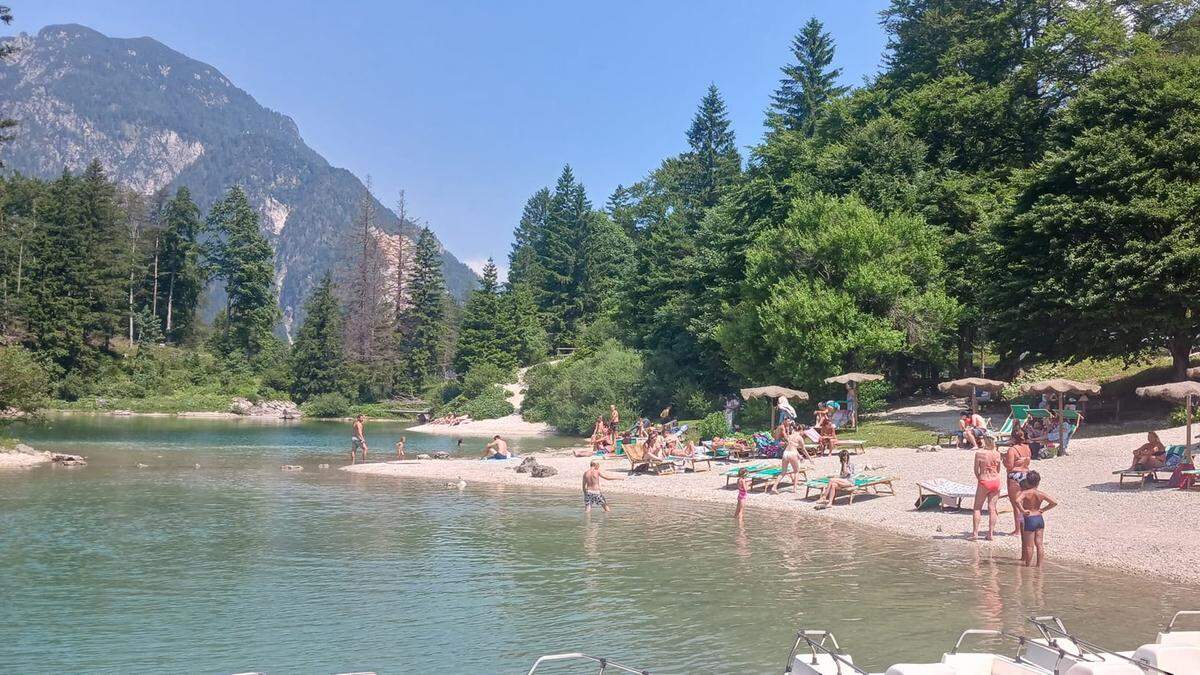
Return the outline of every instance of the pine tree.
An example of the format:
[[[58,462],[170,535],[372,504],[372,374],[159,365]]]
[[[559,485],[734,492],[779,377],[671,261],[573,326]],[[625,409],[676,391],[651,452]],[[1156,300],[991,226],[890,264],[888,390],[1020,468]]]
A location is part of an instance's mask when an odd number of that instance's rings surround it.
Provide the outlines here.
[[[220,345],[227,353],[237,351],[248,357],[255,357],[274,344],[273,329],[280,316],[274,292],[273,251],[259,229],[258,217],[251,208],[244,191],[235,185],[211,208],[206,227],[219,238],[215,259],[218,275],[225,282],[227,326]]]
[[[826,103],[843,95],[849,88],[835,84],[843,71],[839,68],[830,68],[834,55],[834,42],[819,20],[811,18],[794,38],[791,49],[796,62],[781,69],[785,76],[772,97],[772,109],[768,119],[772,126],[801,131],[808,135],[812,135],[821,107]]]
[[[425,226],[421,231],[417,239],[409,284],[410,302],[401,326],[402,348],[409,391],[414,391],[431,378],[441,374],[443,337],[446,332],[446,307],[447,297],[440,253],[436,239],[429,228]]]
[[[87,303],[85,325],[88,332],[108,338],[116,335],[125,317],[126,274],[129,258],[124,243],[129,233],[125,230],[124,215],[117,201],[118,196],[115,184],[109,181],[101,164],[94,160],[85,170],[78,184],[79,224],[84,233],[88,270],[82,284]]]
[[[87,303],[84,289],[89,271],[88,243],[76,196],[79,179],[64,171],[60,177],[48,185],[36,203],[34,217],[41,225],[30,242],[24,272],[25,278],[22,308],[26,321],[30,347],[68,372],[74,369],[89,349],[87,338]]]
[[[688,175],[684,187],[686,191],[688,206],[698,214],[717,203],[725,187],[733,183],[740,173],[741,159],[724,101],[715,85],[711,85],[700,104],[687,133],[687,138],[691,151],[683,157],[688,167]]]
[[[621,226],[611,220],[606,213],[597,212],[592,214],[582,249],[583,278],[581,291],[582,303],[582,321],[589,324],[601,316],[615,314],[618,308],[618,291],[631,272],[634,247],[633,241]]]
[[[162,231],[158,257],[158,280],[155,307],[167,339],[178,342],[190,335],[194,327],[196,312],[207,278],[201,258],[201,248],[198,242],[201,226],[200,212],[186,187],[180,187],[160,212],[159,220]]]
[[[511,285],[509,290],[501,296],[501,314],[507,325],[504,332],[509,341],[505,348],[506,352],[513,355],[520,366],[527,366],[539,363],[545,359],[549,351],[549,344],[546,332],[539,316],[538,307],[531,290],[526,284]]]
[[[512,340],[507,333],[511,323],[503,315],[498,284],[498,270],[490,258],[484,268],[480,287],[472,292],[463,309],[462,321],[460,325],[454,360],[454,369],[460,375],[464,375],[478,365],[487,363],[508,371],[516,366],[516,356],[508,350]]]
[[[536,263],[541,273],[540,283],[531,286],[541,310],[550,340],[555,345],[569,344],[574,338],[578,322],[582,314],[582,299],[581,290],[584,273],[581,261],[581,252],[592,210],[583,186],[577,183],[569,166],[565,166],[557,182],[549,203],[544,230],[535,247]]]
[[[347,388],[345,357],[343,350],[343,325],[341,312],[331,275],[327,272],[308,298],[304,306],[305,317],[292,349],[289,362],[292,378],[291,394],[296,401],[303,402],[317,395],[331,393],[344,393]]]
[[[509,259],[509,282],[516,284],[528,282],[535,284],[540,282],[540,274],[537,264],[537,250],[540,240],[544,235],[547,216],[551,199],[551,192],[544,187],[527,200],[521,219],[514,233],[514,241]]]

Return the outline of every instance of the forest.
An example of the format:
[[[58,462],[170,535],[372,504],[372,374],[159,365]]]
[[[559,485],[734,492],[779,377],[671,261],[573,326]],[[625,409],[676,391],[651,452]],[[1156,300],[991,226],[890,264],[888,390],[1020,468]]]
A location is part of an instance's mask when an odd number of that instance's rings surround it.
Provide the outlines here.
[[[511,381],[517,368],[531,366],[524,415],[576,432],[614,401],[625,416],[672,406],[678,416],[702,417],[739,386],[769,383],[820,391],[823,378],[851,369],[887,373],[890,393],[922,390],[949,374],[988,371],[1011,373],[1053,360],[1167,358],[1181,380],[1200,333],[1200,3],[1193,0],[894,0],[880,17],[888,39],[879,72],[858,87],[843,86],[835,39],[815,17],[799,28],[764,114],[761,143],[739,147],[716,82],[702,95],[678,153],[597,203],[567,165],[552,184],[528,197],[509,255],[506,282],[490,262],[478,287],[460,307],[447,296],[431,234],[390,263],[371,232],[371,213],[347,225],[348,239],[362,248],[315,288],[289,345],[281,336],[272,286],[271,251],[236,186],[203,219],[184,191],[145,201],[111,186],[99,165],[48,182],[10,175],[0,182],[0,329],[6,341],[0,365],[28,390],[66,401],[170,394],[184,388],[208,396],[289,397],[317,412],[342,415],[353,406],[412,398],[481,418],[512,412],[496,383]],[[211,326],[197,321],[197,306],[208,283],[227,291]],[[0,408],[25,400],[0,386]],[[574,354],[547,364],[564,347]]]

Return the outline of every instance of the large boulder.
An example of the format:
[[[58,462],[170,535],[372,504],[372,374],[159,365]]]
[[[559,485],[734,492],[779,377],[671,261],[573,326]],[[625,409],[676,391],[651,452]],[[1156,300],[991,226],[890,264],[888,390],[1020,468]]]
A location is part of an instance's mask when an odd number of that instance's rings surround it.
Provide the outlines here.
[[[517,473],[530,473],[533,468],[540,466],[535,457],[526,457],[515,470]]]
[[[540,464],[533,467],[530,471],[530,476],[537,478],[543,478],[553,476],[557,474],[557,469],[551,466],[543,465]]]
[[[299,418],[301,414],[299,407],[291,401],[275,400],[254,403],[245,398],[237,397],[232,400],[230,407],[230,412],[240,415],[248,416],[293,419]]]

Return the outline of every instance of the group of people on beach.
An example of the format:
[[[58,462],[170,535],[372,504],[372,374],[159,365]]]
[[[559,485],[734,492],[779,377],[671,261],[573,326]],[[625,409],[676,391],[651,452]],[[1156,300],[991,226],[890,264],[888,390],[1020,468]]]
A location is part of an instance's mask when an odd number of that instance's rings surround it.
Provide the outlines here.
[[[1045,526],[1044,513],[1057,505],[1056,501],[1040,489],[1041,475],[1030,467],[1033,451],[1023,430],[1019,428],[1014,430],[1004,453],[1000,452],[993,436],[989,433],[982,434],[974,454],[973,468],[977,483],[972,515],[971,540],[979,540],[981,532],[982,508],[986,504],[988,512],[988,530],[985,538],[992,541],[998,518],[998,503],[1002,486],[1007,488],[1007,497],[1013,510],[1014,530],[1009,534],[1022,537],[1022,562],[1027,566],[1033,564],[1036,555],[1036,566],[1041,566],[1044,558],[1043,539]]]

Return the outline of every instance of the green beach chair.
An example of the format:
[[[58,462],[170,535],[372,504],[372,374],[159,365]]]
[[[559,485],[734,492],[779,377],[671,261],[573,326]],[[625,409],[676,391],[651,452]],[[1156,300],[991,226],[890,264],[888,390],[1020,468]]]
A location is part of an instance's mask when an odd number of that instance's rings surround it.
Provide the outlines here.
[[[997,440],[1001,441],[1006,440],[1011,437],[1013,430],[1023,423],[1029,416],[1030,405],[1012,404],[1009,417],[1007,418],[1002,426],[996,433]]]
[[[1172,474],[1178,467],[1186,454],[1184,445],[1172,445],[1166,447],[1165,462],[1163,466],[1153,469],[1122,469],[1114,471],[1113,475],[1119,475],[1119,488],[1123,488],[1125,479],[1137,479],[1136,486],[1140,488],[1145,486],[1149,482],[1155,482],[1166,480],[1158,477],[1158,473]]]
[[[726,478],[726,486],[736,479],[739,471],[743,468],[747,470],[748,476],[752,476],[757,471],[769,468],[772,465],[764,464],[753,464],[743,467],[736,467],[720,474]]]
[[[857,474],[850,478],[853,485],[839,488],[832,501],[836,501],[839,496],[848,496],[851,505],[855,496],[861,494],[880,494],[895,495],[893,483],[894,477],[870,474]],[[829,485],[830,477],[824,477],[805,481],[805,499],[809,498],[813,490],[817,490],[818,495]],[[881,488],[887,488],[887,493],[879,492]]]

